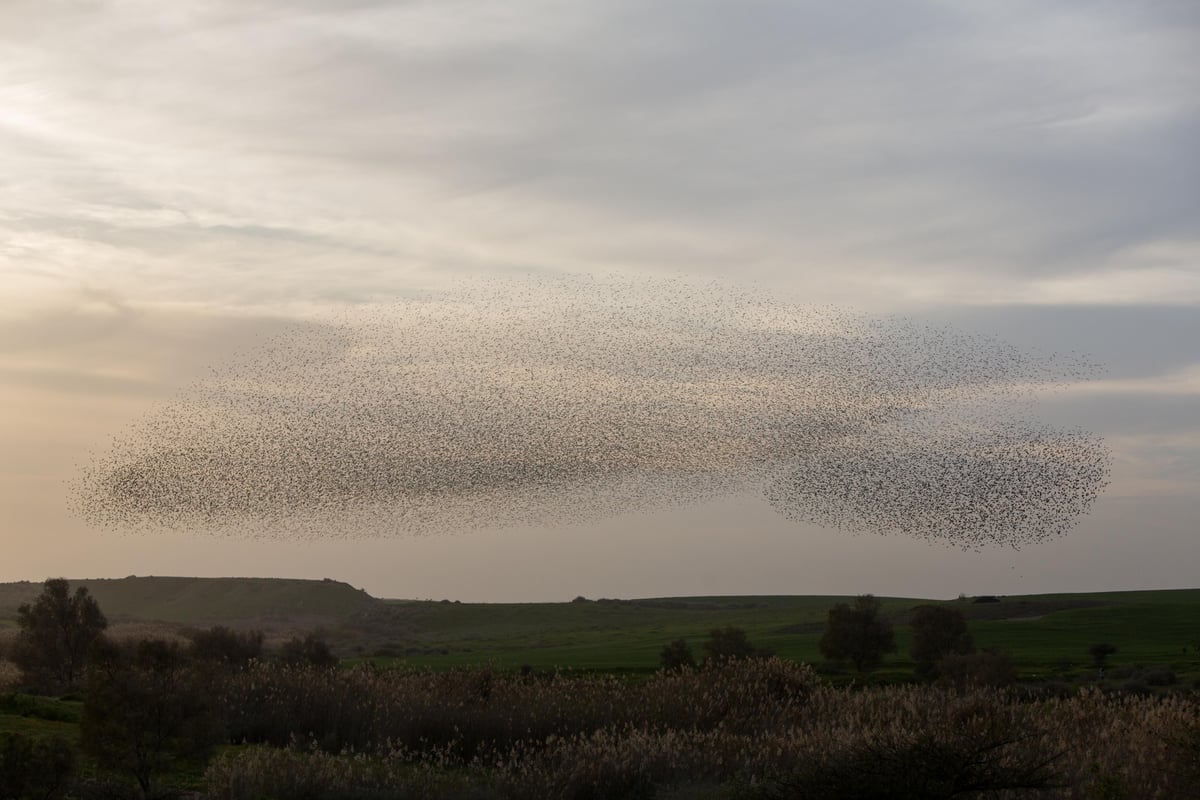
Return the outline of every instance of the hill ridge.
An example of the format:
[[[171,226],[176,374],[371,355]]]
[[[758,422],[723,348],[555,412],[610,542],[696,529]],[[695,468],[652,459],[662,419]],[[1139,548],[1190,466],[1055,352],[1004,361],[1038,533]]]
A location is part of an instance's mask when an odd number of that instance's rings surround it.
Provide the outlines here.
[[[270,618],[304,618],[314,620],[342,621],[370,611],[382,602],[362,590],[332,579],[159,576],[129,576],[122,578],[67,579],[72,587],[86,587],[112,621],[131,619],[197,624],[207,622]],[[36,598],[41,591],[42,581],[0,583],[0,618],[15,619],[18,606]]]

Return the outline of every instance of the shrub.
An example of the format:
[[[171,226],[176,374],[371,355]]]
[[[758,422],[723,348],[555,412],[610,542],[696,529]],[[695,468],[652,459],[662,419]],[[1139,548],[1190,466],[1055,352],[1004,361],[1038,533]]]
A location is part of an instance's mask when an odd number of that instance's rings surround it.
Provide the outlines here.
[[[486,800],[497,796],[479,774],[453,774],[428,761],[413,763],[411,754],[400,752],[383,757],[371,757],[361,754],[330,754],[322,752],[256,746],[224,754],[209,764],[204,775],[206,797],[216,800],[260,800],[264,798],[301,798],[315,800],[392,800],[398,797],[413,800]]]
[[[79,715],[75,708],[54,699],[19,693],[8,693],[0,695],[0,713],[29,718],[57,722],[79,722]]]
[[[75,751],[68,742],[60,737],[45,739],[36,739],[17,733],[2,733],[0,737],[0,796],[9,800],[23,800],[30,798],[45,800],[62,796],[76,769]]]
[[[767,651],[755,647],[749,640],[746,631],[734,626],[729,626],[711,630],[708,638],[703,645],[706,655],[706,664],[714,664],[727,660],[743,659],[770,655]]]
[[[680,638],[673,641],[664,647],[660,654],[660,668],[670,671],[686,668],[690,668],[696,665],[695,658],[691,647],[685,639]]]
[[[226,703],[232,740],[287,745],[296,736],[313,739],[326,751],[371,750],[386,742],[418,752],[448,748],[461,760],[502,752],[520,742],[589,734],[607,728],[643,727],[751,730],[799,710],[816,682],[809,667],[775,658],[728,661],[710,668],[661,672],[635,685],[607,676],[574,677],[560,674],[533,677],[474,669],[438,673],[405,669],[381,670],[364,667],[335,671],[261,663],[229,677]]]
[[[1196,785],[1184,767],[1195,762],[1197,701],[1186,695],[1134,696],[1088,689],[1059,698],[965,684],[957,689],[934,685],[839,688],[818,684],[811,668],[776,658],[730,660],[708,668],[658,672],[639,681],[558,673],[534,676],[475,669],[444,672],[358,668],[333,671],[263,663],[225,676],[232,740],[280,745],[313,741],[323,752],[246,748],[222,757],[210,770],[209,793],[229,800],[253,797],[373,797],[375,775],[392,774],[397,796],[493,796],[516,799],[638,796],[685,797],[696,787],[725,792],[737,783],[748,797],[821,796],[822,781],[866,795],[886,777],[897,795],[1012,797],[1042,796],[1033,784],[1048,778],[1064,786],[1051,797],[1101,798],[1114,775],[1128,797],[1191,797]],[[351,776],[346,783],[315,783],[325,773]],[[1029,789],[1014,786],[1022,776],[1030,778]]]
[[[518,753],[518,757],[501,766],[499,783],[505,797],[515,800],[541,800],[549,798],[569,798],[573,800],[607,800],[611,798],[646,800],[658,796],[660,788],[672,784],[694,781],[705,776],[727,777],[736,767],[736,759],[722,759],[722,745],[739,739],[697,731],[651,731],[636,729],[626,731],[610,729],[552,740],[544,746]]]
[[[1200,788],[1200,716],[1181,730],[1168,733],[1168,741],[1175,755],[1171,772],[1173,776],[1180,784]]]
[[[190,655],[194,660],[213,663],[232,668],[243,668],[252,661],[261,659],[263,650],[264,634],[260,630],[240,633],[223,626],[215,626],[207,630],[193,631],[189,637],[191,641]]]
[[[89,664],[81,728],[82,746],[101,766],[133,776],[144,796],[150,796],[155,777],[180,761],[201,760],[221,737],[218,709],[200,675],[185,662],[177,642],[150,640],[117,644],[101,638],[94,649]]]
[[[1106,665],[1107,658],[1118,651],[1117,647],[1107,642],[1092,644],[1088,649],[1089,654],[1095,667],[1102,670]]]
[[[330,668],[338,666],[339,660],[322,637],[316,634],[309,633],[302,639],[294,637],[283,644],[280,649],[279,658],[283,663],[294,665],[305,665],[323,668]]]
[[[11,661],[0,659],[0,692],[5,692],[10,690],[19,685],[22,676],[20,668]]]
[[[949,740],[925,731],[914,737],[857,743],[822,760],[810,761],[791,774],[776,777],[735,795],[740,800],[839,800],[844,797],[859,800],[933,800],[1010,791],[1038,792],[1056,787],[1060,779],[1053,766],[1061,754],[1041,754],[1025,746],[1028,737],[1014,732],[989,731],[983,736],[969,734]]]
[[[1171,669],[1164,667],[1153,667],[1147,669],[1142,676],[1145,682],[1151,686],[1169,686],[1174,685],[1177,681],[1177,676]]]
[[[973,687],[1008,687],[1016,680],[1016,672],[1008,656],[1000,653],[986,650],[982,652],[969,654],[951,654],[944,657],[937,664],[939,681],[960,691]]]
[[[922,605],[916,608],[911,616],[912,644],[910,653],[917,665],[917,673],[928,674],[933,672],[938,661],[948,654],[966,654],[973,651],[974,646],[964,615],[957,609],[945,606]]]
[[[844,662],[836,661],[824,660],[812,665],[816,674],[823,676],[839,676],[848,674],[848,670]]]
[[[827,628],[819,643],[821,653],[829,659],[850,661],[858,672],[874,669],[882,662],[883,654],[896,651],[893,629],[891,623],[881,617],[881,602],[871,594],[858,596],[853,606],[841,602],[829,610]]]

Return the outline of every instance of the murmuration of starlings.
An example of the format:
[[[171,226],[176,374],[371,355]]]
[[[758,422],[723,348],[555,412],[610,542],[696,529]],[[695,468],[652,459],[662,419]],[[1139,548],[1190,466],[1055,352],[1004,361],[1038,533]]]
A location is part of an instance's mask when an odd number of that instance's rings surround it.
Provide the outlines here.
[[[1020,546],[1058,536],[1079,522],[1107,483],[1111,457],[1098,435],[1052,427],[1030,418],[1040,394],[1095,377],[1098,368],[1083,357],[1030,353],[997,340],[898,317],[871,317],[836,308],[798,305],[758,291],[684,280],[546,278],[479,282],[417,299],[358,307],[321,321],[307,321],[199,380],[127,431],[81,469],[70,494],[79,513],[96,526],[128,530],[181,529],[242,535],[298,537],[417,534],[524,525],[560,525],[755,492],[787,519],[855,532],[896,533],[971,549],[986,545]]]

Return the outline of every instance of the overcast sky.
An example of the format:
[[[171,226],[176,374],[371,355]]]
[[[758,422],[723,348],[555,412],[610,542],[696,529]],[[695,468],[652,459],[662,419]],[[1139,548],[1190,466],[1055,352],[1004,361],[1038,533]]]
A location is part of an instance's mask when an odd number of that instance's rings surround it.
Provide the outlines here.
[[[0,580],[167,574],[335,577],[382,596],[509,600],[731,593],[860,593],[920,596],[1199,586],[1200,552],[1200,6],[1193,1],[655,2],[244,0],[9,0],[0,7],[0,528],[6,540]],[[1085,352],[1108,367],[1102,379],[1060,391],[1041,406],[1041,419],[1102,434],[1114,453],[1113,483],[1086,519],[1060,540],[1019,550],[965,552],[897,537],[855,536],[789,523],[760,503],[739,500],[575,526],[352,541],[261,541],[183,533],[120,536],[92,529],[68,512],[64,484],[83,461],[193,380],[292,321],[493,276],[564,273],[715,277],[796,299],[946,323],[1044,351]]]

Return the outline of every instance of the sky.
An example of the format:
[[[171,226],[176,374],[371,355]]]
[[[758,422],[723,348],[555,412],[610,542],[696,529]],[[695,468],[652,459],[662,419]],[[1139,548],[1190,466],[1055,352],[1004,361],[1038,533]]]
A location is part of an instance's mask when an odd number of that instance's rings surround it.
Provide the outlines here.
[[[1200,586],[1200,6],[1189,0],[974,2],[665,2],[205,0],[9,0],[0,7],[0,531],[5,541],[0,580],[166,575],[332,577],[381,596],[496,601],[721,594],[873,594],[923,597]],[[91,527],[68,508],[66,484],[94,454],[202,375],[297,321],[490,279],[533,275],[609,275],[714,279],[796,300],[945,324],[1041,352],[1085,353],[1106,368],[1098,380],[1065,386],[1039,404],[1039,419],[1100,434],[1113,452],[1112,484],[1073,530],[1048,544],[967,551],[897,536],[855,535],[787,521],[751,497],[566,525],[344,540],[269,540],[186,531],[120,534]]]

